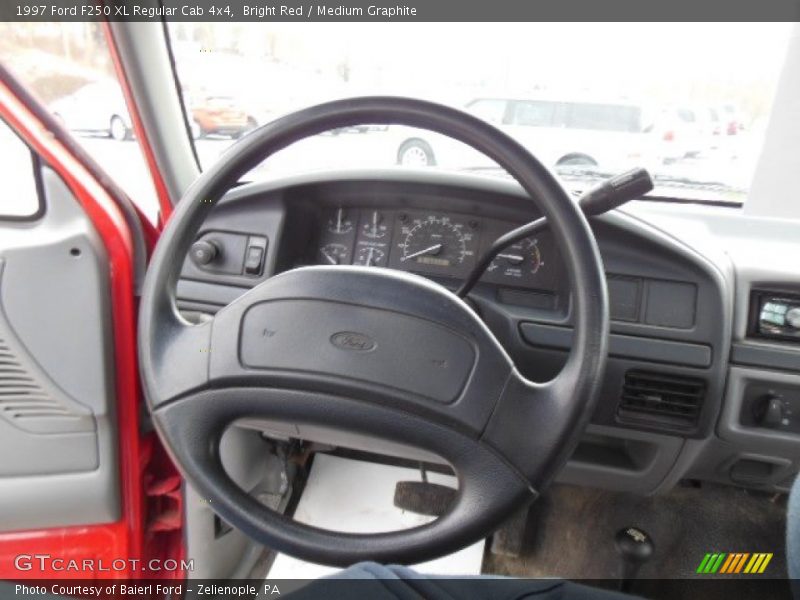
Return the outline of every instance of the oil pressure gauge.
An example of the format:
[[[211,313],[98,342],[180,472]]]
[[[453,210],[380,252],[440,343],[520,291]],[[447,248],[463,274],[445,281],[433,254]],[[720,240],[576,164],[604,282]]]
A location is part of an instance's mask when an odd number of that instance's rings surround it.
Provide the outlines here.
[[[321,264],[336,265],[350,263],[350,250],[345,244],[329,243],[319,248],[319,256]]]

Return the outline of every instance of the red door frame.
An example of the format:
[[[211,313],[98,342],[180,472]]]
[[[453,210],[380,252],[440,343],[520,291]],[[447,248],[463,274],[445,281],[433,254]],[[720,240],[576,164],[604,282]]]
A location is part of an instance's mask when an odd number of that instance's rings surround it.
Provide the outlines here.
[[[108,255],[114,356],[116,404],[118,424],[121,515],[117,522],[27,531],[0,533],[0,579],[183,577],[180,568],[154,572],[150,560],[181,559],[184,555],[181,526],[182,512],[181,481],[153,433],[140,436],[139,413],[141,397],[138,375],[136,340],[136,301],[134,297],[134,253],[131,232],[119,207],[121,201],[96,180],[97,168],[86,164],[62,142],[63,132],[53,136],[53,123],[42,118],[43,109],[11,81],[2,80],[0,84],[0,115],[65,182],[93,224]],[[138,137],[143,146],[163,210],[170,201],[124,76],[120,77]],[[20,556],[47,555],[64,561],[43,566],[34,559],[31,570],[19,570],[15,558]],[[122,69],[107,24],[106,32],[116,67]],[[146,222],[143,226],[149,242],[153,241],[152,230]],[[78,569],[65,568],[71,559],[77,561]],[[86,560],[92,561],[92,567],[85,569]]]

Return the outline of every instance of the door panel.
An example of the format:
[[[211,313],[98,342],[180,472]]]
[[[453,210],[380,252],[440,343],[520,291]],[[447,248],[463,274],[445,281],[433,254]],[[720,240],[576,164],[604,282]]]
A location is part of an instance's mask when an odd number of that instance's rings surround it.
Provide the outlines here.
[[[39,187],[46,209],[34,221],[4,221],[0,217],[0,532],[116,521],[120,517],[119,480],[113,413],[114,397],[113,358],[110,339],[111,321],[107,260],[101,241],[68,188],[52,170],[43,167]]]
[[[33,154],[37,178],[36,196],[45,199],[44,210],[30,216],[30,211],[4,212],[6,205],[13,208],[25,186],[12,184],[20,172],[3,172],[9,161],[0,162],[0,259],[3,263],[0,291],[4,330],[10,342],[5,353],[6,365],[20,376],[13,393],[23,397],[21,385],[44,402],[49,418],[29,412],[27,418],[0,417],[2,436],[15,426],[16,447],[2,449],[0,484],[0,579],[130,577],[133,573],[132,558],[145,559],[154,552],[176,554],[181,545],[166,546],[160,532],[148,533],[148,549],[144,550],[143,478],[155,486],[161,483],[144,462],[156,455],[152,448],[144,456],[140,445],[138,380],[136,362],[134,276],[146,258],[135,251],[145,247],[144,230],[126,198],[35,99],[0,64],[0,126],[7,123]],[[95,566],[72,571],[35,561],[26,569],[17,567],[16,558],[38,554]],[[120,570],[99,567],[123,559]],[[161,517],[156,511],[151,516],[155,522]],[[10,149],[2,148],[4,160]]]

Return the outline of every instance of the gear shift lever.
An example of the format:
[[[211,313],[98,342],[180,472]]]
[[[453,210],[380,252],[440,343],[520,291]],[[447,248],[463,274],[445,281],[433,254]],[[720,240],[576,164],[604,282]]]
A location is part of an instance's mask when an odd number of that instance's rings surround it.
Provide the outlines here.
[[[636,576],[641,566],[652,557],[654,550],[654,545],[650,536],[640,528],[634,527],[627,527],[618,531],[615,537],[615,546],[623,561],[622,576],[620,584],[621,591],[626,592],[630,591],[632,581]]]

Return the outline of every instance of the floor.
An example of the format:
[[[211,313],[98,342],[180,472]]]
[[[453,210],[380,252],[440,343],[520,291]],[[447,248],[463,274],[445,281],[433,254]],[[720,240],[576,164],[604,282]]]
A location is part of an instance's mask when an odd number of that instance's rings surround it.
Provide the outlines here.
[[[349,532],[377,532],[403,529],[429,522],[432,518],[396,508],[393,503],[395,488],[397,481],[421,481],[420,470],[360,461],[323,454],[316,454],[308,479],[294,514],[296,520],[325,528]],[[445,575],[479,575],[484,554],[485,542],[481,542],[439,559],[413,566],[418,572]],[[277,556],[269,573],[269,579],[316,578],[336,572],[335,568],[309,563],[281,554]],[[429,472],[428,477],[431,482],[456,487],[455,477]]]
[[[761,494],[730,487],[705,484],[701,487],[678,487],[666,495],[645,497],[581,487],[561,485],[554,486],[532,506],[526,529],[524,550],[519,558],[500,557],[487,552],[484,572],[521,577],[539,577],[556,576],[572,579],[617,580],[622,563],[614,547],[614,535],[619,529],[630,526],[640,527],[651,536],[655,545],[654,557],[640,569],[639,577],[645,580],[635,583],[633,591],[651,598],[674,598],[685,597],[675,590],[688,578],[697,578],[696,570],[707,552],[773,552],[774,556],[765,573],[757,578],[785,578],[785,497]]]
[[[575,580],[592,580],[593,586],[616,587],[623,564],[613,545],[616,531],[632,526],[645,530],[656,544],[653,558],[641,568],[631,592],[651,599],[694,598],[699,577],[705,577],[711,585],[703,591],[704,600],[731,600],[731,588],[717,585],[719,577],[698,576],[695,571],[707,552],[770,552],[774,555],[765,573],[750,580],[758,587],[758,597],[787,598],[784,539],[786,498],[705,483],[700,486],[681,486],[662,496],[646,497],[575,486],[555,485],[533,505],[526,523],[522,554],[517,557],[495,556],[482,542],[435,561],[413,566],[418,572],[443,575],[473,575],[482,573],[518,577],[557,577]],[[322,454],[316,456],[305,488],[295,512],[295,519],[325,528],[354,532],[393,531],[429,522],[430,518],[397,508],[392,504],[397,481],[420,481],[420,473],[416,469],[384,465]],[[332,573],[337,569],[308,563],[280,554],[269,571],[269,579],[315,578]],[[455,487],[454,477],[429,472],[430,481]],[[739,574],[737,586],[746,583]]]

